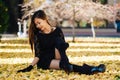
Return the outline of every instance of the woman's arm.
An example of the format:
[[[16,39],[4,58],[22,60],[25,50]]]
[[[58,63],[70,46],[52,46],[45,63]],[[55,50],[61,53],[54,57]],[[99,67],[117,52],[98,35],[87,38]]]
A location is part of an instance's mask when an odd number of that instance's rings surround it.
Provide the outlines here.
[[[60,28],[58,28],[58,36],[64,40],[65,41],[64,35],[62,29]]]
[[[34,65],[39,61],[39,58],[37,57],[35,57],[31,64],[27,67],[23,69],[17,71],[17,73],[22,72],[28,72],[32,70]]]
[[[31,65],[33,66],[37,64],[39,60],[39,58],[37,57],[35,57],[32,62]]]
[[[28,72],[32,70],[34,65],[37,64],[38,60],[39,62],[39,58],[37,57],[35,57],[32,62],[29,66],[23,69],[17,71],[17,73],[22,72]]]
[[[40,54],[40,45],[37,35],[35,35],[34,40],[34,52],[35,56],[31,64],[33,66],[37,64],[39,60]]]
[[[34,65],[36,65],[38,63],[40,55],[39,42],[37,38],[37,37],[36,35],[34,42],[34,50],[35,56],[31,64],[27,67],[23,69],[16,71],[19,72],[28,72],[32,70]]]
[[[35,56],[31,64],[33,66],[37,64],[39,60],[40,54],[40,48],[39,50],[40,45],[37,35],[36,35],[34,39],[34,52]]]

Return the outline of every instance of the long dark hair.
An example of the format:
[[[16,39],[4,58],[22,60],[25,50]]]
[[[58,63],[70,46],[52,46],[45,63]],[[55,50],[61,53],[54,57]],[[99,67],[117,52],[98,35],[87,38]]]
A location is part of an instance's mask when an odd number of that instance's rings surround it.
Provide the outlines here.
[[[34,42],[34,38],[36,34],[38,31],[38,29],[37,29],[35,24],[34,21],[35,18],[39,18],[45,20],[47,20],[48,24],[49,24],[48,20],[47,19],[47,17],[44,11],[43,10],[39,10],[37,11],[33,14],[33,15],[31,19],[31,21],[29,29],[29,41],[31,48],[31,49],[33,53]]]

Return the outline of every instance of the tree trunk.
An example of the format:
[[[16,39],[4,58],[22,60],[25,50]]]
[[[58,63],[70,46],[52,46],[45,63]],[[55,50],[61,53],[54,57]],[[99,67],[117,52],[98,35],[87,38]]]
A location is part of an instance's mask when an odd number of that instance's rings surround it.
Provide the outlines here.
[[[94,40],[96,37],[96,35],[95,30],[93,24],[94,19],[92,17],[91,20],[91,28]]]

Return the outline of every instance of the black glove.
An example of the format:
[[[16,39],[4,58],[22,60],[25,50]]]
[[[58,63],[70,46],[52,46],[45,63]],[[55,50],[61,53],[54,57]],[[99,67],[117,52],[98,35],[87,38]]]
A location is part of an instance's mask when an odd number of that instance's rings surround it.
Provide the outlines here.
[[[21,70],[18,70],[17,73],[22,72],[28,72],[32,70],[33,68],[33,66],[32,65],[28,66],[28,67]]]

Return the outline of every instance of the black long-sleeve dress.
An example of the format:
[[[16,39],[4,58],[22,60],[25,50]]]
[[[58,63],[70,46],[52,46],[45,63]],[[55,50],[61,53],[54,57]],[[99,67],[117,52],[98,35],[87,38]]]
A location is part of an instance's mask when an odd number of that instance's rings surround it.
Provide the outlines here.
[[[38,33],[36,34],[34,40],[35,38],[34,42],[35,56],[36,57],[38,57],[40,59],[38,63],[37,62],[37,67],[40,68],[44,69],[48,69],[50,65],[51,60],[54,59],[55,59],[55,43],[56,37],[59,37],[65,41],[64,36],[62,30],[58,27],[56,27],[56,29],[50,33],[48,34],[43,33],[40,31],[36,32]]]
[[[58,48],[60,47],[55,45],[61,44],[61,42],[66,43],[64,37],[62,30],[58,27],[56,27],[56,29],[52,32],[48,34],[45,34],[40,31],[37,32],[34,39],[34,45],[35,53],[35,57],[38,57],[39,59],[38,64],[37,62],[37,66],[38,70],[40,68],[45,69],[49,69],[50,64],[52,59],[55,59],[55,48],[59,49],[59,52],[61,49],[63,53],[60,53],[61,57],[61,61],[60,68],[63,68],[64,70],[64,64],[67,64],[65,63],[64,62],[68,62],[70,67],[71,66],[73,66],[69,68],[69,69],[65,66],[65,70],[67,68],[69,71],[70,68],[70,71],[79,72],[81,74],[91,74],[95,72],[104,72],[105,70],[105,65],[103,65],[103,64],[96,67],[97,66],[90,66],[86,64],[85,64],[82,66],[71,64],[69,62],[68,58],[64,52],[63,50],[65,50],[65,48],[63,49],[64,46],[60,45],[62,47]],[[63,56],[64,57],[63,63],[62,60]]]

